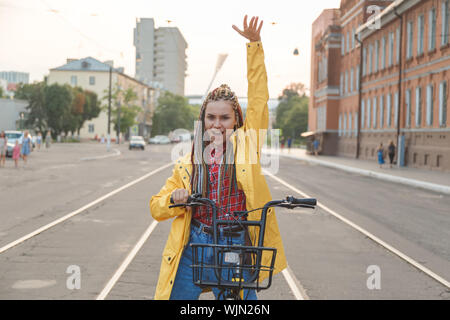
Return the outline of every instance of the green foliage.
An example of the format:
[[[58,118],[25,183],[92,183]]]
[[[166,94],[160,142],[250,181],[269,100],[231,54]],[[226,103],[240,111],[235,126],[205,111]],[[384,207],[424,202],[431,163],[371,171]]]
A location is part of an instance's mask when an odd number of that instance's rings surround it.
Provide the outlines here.
[[[26,125],[29,129],[34,129],[41,132],[44,132],[50,129],[54,137],[63,132],[67,134],[78,132],[82,127],[85,121],[97,117],[101,110],[95,93],[84,90],[78,87],[74,88],[67,85],[61,85],[57,84],[47,85],[44,81],[31,84],[20,84],[15,94],[15,98],[27,100],[30,104],[27,106],[28,114]]]
[[[299,139],[301,133],[307,131],[308,121],[308,107],[309,99],[304,92],[304,86],[301,84],[292,84],[284,89],[282,94],[279,98],[279,103],[276,110],[276,117],[274,127],[275,128],[281,129],[284,138],[292,137],[295,141]]]
[[[182,129],[193,130],[194,128],[194,121],[198,119],[198,117],[200,106],[192,106],[188,104],[188,100],[182,96],[176,95],[167,91],[158,99],[158,105],[153,116],[152,136],[159,135],[166,135],[172,130],[184,128]]]

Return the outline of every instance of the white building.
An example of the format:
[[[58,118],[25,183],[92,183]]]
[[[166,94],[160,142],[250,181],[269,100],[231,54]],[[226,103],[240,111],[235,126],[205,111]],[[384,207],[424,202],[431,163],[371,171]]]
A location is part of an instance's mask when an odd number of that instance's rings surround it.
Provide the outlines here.
[[[133,133],[145,136],[150,135],[152,114],[154,109],[154,94],[152,88],[137,80],[123,73],[123,68],[114,68],[112,61],[101,62],[91,57],[80,59],[67,59],[66,65],[51,69],[47,81],[48,86],[55,83],[62,84],[68,84],[74,87],[79,87],[96,93],[98,98],[102,106],[108,106],[109,78],[111,69],[111,84],[112,90],[117,87],[124,90],[131,88],[137,95],[136,104],[142,107],[142,112],[138,117],[136,127],[131,129]],[[108,128],[108,110],[100,111],[99,117],[85,122],[83,127],[80,131],[80,138],[85,139],[100,138],[102,135],[107,136]],[[111,138],[115,137],[114,126],[111,121]],[[115,107],[112,102],[111,108]]]
[[[173,93],[184,96],[184,85],[187,67],[186,56],[187,43],[178,28],[174,27],[162,27],[155,29],[153,18],[142,18],[137,21],[134,31],[134,45],[136,48],[136,79],[152,86],[158,86]]]
[[[28,84],[29,82],[29,73],[13,71],[0,71],[0,79],[6,80],[8,84],[9,83],[13,83],[16,84],[21,83]]]

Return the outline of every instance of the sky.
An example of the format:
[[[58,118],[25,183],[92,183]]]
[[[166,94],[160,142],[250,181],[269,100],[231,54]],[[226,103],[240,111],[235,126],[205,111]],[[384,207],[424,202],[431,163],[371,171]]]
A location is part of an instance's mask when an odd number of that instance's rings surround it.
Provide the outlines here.
[[[325,8],[339,8],[340,0],[317,0],[313,1],[299,0],[189,0],[28,0],[0,0],[0,71],[18,71],[30,73],[30,81],[41,81],[50,69],[66,64],[66,58],[81,58],[90,56],[102,61],[113,60],[116,67],[124,67],[126,75],[135,76],[135,49],[133,45],[133,30],[136,24],[136,18],[154,18],[156,27],[178,27],[188,44],[187,55],[188,71],[185,80],[185,95],[203,95],[213,75],[218,55],[226,52],[228,57],[213,83],[214,88],[225,82],[238,96],[247,97],[246,60],[246,40],[231,28],[233,23],[243,30],[243,15],[258,16],[264,21],[261,33],[268,79],[270,98],[277,98],[284,88],[292,82],[301,82],[309,88],[310,76],[311,24]],[[299,55],[292,55],[295,48],[299,49]]]

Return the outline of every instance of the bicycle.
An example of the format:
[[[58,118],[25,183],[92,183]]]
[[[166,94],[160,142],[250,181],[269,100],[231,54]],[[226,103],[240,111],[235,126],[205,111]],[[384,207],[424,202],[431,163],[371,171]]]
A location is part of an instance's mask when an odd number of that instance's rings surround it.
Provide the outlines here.
[[[247,211],[236,211],[229,215],[232,220],[219,220],[216,213],[221,209],[216,206],[215,202],[207,198],[202,198],[200,193],[189,195],[186,203],[169,205],[169,208],[180,207],[210,206],[212,210],[213,243],[207,244],[190,243],[193,251],[193,262],[191,266],[193,273],[193,283],[203,288],[208,287],[220,289],[216,298],[218,301],[222,298],[226,300],[244,300],[243,289],[260,291],[267,289],[271,286],[275,260],[277,252],[276,248],[264,247],[264,236],[268,209],[272,207],[281,207],[292,209],[299,207],[314,209],[317,203],[316,198],[300,199],[288,195],[285,200],[273,200],[268,202],[262,207]],[[233,244],[231,239],[236,230],[244,231],[248,244]],[[260,220],[247,220],[248,214],[258,210],[262,210]],[[254,235],[258,237],[258,242],[250,240],[248,228],[259,228],[257,233],[255,229]],[[205,279],[204,276],[210,268],[214,271],[216,280]],[[208,251],[212,249],[213,263],[207,263],[206,258]],[[265,283],[260,283],[259,279],[261,272],[268,272]],[[269,255],[265,260],[270,262],[266,265],[262,265],[263,255]],[[219,235],[222,240],[226,236],[226,244],[220,244]],[[169,202],[174,203],[172,197]]]

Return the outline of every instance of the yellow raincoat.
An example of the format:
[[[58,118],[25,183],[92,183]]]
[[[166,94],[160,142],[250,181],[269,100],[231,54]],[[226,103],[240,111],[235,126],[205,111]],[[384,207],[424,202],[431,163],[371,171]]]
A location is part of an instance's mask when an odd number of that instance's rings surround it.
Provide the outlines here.
[[[244,125],[233,133],[231,139],[235,152],[236,173],[238,188],[244,191],[246,198],[246,210],[263,207],[265,203],[272,200],[269,188],[265,178],[261,172],[260,157],[261,144],[264,140],[265,134],[268,127],[268,109],[267,102],[269,98],[267,83],[267,76],[264,61],[264,51],[260,41],[247,43],[248,105]],[[172,288],[174,283],[182,253],[188,243],[190,232],[191,212],[181,207],[169,209],[171,193],[176,189],[183,188],[190,191],[190,177],[192,170],[189,153],[176,161],[172,175],[158,194],[153,196],[150,201],[150,208],[153,218],[159,221],[174,218],[168,240],[164,249],[155,297],[158,300],[170,298]],[[277,249],[274,273],[278,273],[286,267],[286,260],[283,245],[276,218],[274,208],[270,208],[268,212],[264,243],[264,247],[272,247]],[[249,214],[248,220],[255,220],[260,219],[261,209]],[[263,255],[262,265],[269,265],[270,255]],[[251,239],[256,239],[254,226],[249,229]],[[260,274],[260,280],[268,276],[265,272]]]

